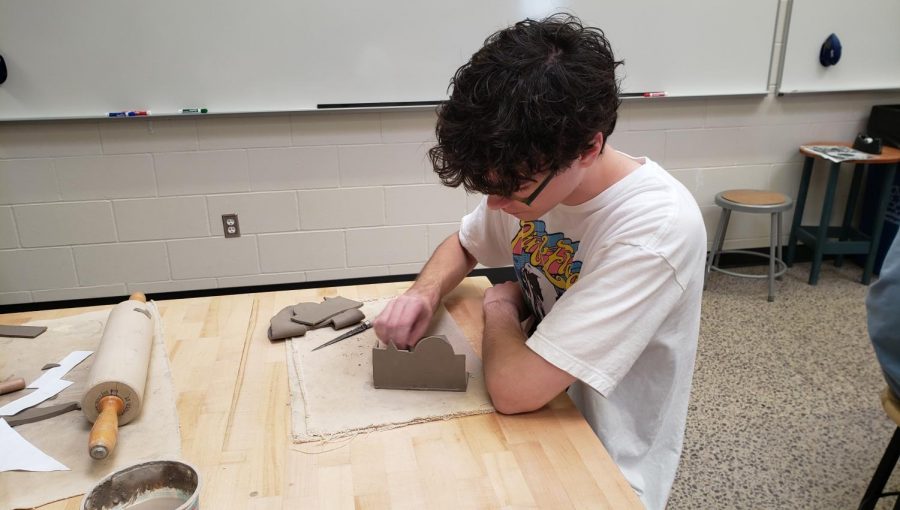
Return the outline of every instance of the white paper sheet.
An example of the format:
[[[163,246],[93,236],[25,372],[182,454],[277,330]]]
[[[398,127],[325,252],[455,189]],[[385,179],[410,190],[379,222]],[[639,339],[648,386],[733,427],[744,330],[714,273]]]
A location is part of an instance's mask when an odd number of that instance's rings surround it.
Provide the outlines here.
[[[49,456],[19,435],[5,420],[0,419],[0,472],[17,470],[22,471],[68,471],[69,468]]]
[[[93,351],[73,351],[57,363],[59,366],[48,370],[26,387],[35,389],[40,387],[50,381],[62,379],[67,373],[93,353]]]
[[[13,415],[27,408],[37,405],[59,393],[72,384],[73,382],[62,380],[62,377],[93,353],[93,351],[73,351],[58,362],[59,366],[48,370],[26,387],[35,390],[27,395],[0,407],[0,416],[8,416]]]
[[[41,387],[35,390],[29,394],[0,407],[0,416],[9,416],[14,415],[23,410],[38,404],[61,392],[72,384],[73,382],[57,379],[44,382]]]

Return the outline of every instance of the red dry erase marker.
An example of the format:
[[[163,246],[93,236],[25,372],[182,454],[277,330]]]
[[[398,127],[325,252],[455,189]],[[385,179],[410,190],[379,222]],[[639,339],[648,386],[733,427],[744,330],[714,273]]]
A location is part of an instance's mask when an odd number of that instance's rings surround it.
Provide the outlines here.
[[[131,111],[127,112],[127,116],[131,117],[134,116],[145,116],[150,115],[150,111],[148,110],[139,110],[135,111]]]
[[[643,97],[664,97],[666,96],[666,92],[645,92],[644,94],[643,92]]]

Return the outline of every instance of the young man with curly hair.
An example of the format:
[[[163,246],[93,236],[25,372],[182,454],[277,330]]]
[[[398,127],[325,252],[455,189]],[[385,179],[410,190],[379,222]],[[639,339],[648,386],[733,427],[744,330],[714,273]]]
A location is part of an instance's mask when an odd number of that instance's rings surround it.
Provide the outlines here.
[[[492,35],[452,79],[450,100],[438,111],[437,144],[429,154],[443,184],[486,195],[477,208],[462,219],[461,228],[438,247],[410,290],[390,303],[373,325],[379,338],[402,347],[413,346],[426,329],[439,302],[478,263],[503,267],[512,261],[519,282],[493,286],[485,292],[483,351],[486,384],[496,410],[504,414],[535,411],[566,389],[647,508],[664,508],[680,458],[698,334],[707,237],[700,212],[690,193],[655,162],[618,152],[607,143],[616,123],[619,93],[615,70],[619,66],[602,31],[582,25],[576,18],[557,15],[540,21],[526,20]],[[519,320],[532,313],[540,322],[529,336],[522,331]]]

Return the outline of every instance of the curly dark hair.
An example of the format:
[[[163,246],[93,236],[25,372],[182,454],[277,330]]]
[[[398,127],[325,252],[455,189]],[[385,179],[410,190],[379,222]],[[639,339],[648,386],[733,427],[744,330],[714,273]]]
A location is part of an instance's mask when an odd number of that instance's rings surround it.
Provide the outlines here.
[[[614,60],[610,44],[601,29],[584,26],[578,18],[564,13],[556,14],[539,21],[527,19],[491,35],[469,61],[457,70],[451,81],[450,99],[439,108],[436,129],[437,145],[429,150],[429,156],[436,172],[445,185],[455,187],[462,185],[470,192],[508,196],[533,179],[534,175],[547,171],[556,174],[593,146],[593,136],[602,131],[605,141],[614,129],[619,103],[619,84],[614,70],[624,62]]]

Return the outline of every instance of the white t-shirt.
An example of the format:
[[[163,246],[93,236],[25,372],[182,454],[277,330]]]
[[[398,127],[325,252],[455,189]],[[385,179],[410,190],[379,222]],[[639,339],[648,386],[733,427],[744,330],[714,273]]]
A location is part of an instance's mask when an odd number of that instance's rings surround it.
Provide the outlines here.
[[[664,509],[675,476],[681,452],[698,336],[706,250],[706,232],[699,209],[690,192],[656,163],[646,158],[635,158],[641,166],[592,199],[575,207],[560,204],[538,220],[525,222],[498,210],[489,210],[484,199],[474,211],[463,218],[459,236],[462,245],[484,266],[508,266],[510,255],[526,300],[541,321],[526,345],[545,359],[578,379],[569,389],[569,394],[648,509]]]

